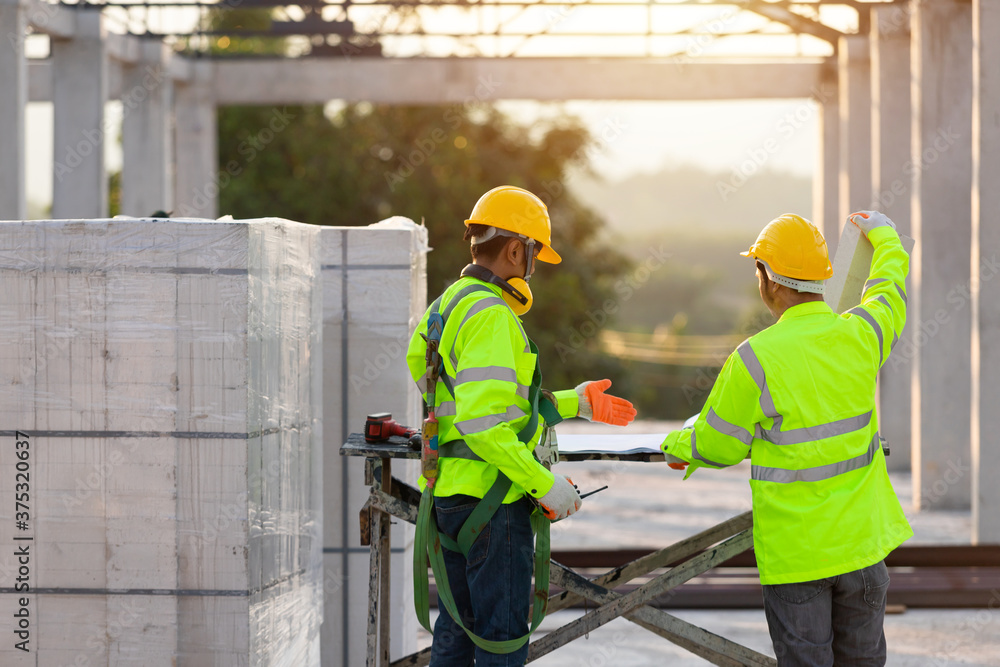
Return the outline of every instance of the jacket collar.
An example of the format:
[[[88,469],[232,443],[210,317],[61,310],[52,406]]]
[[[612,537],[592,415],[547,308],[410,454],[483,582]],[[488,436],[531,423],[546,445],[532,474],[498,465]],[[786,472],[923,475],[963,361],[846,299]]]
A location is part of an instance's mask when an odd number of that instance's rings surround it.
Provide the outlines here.
[[[824,301],[815,301],[798,304],[787,309],[778,320],[780,322],[784,320],[812,315],[823,314],[834,314],[829,305]]]

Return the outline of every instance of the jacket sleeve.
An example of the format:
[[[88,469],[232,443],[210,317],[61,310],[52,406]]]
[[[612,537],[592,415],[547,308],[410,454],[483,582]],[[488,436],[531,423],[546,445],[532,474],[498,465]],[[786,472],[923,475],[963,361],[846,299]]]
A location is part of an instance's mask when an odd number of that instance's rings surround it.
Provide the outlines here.
[[[733,352],[727,359],[693,427],[670,432],[660,447],[663,451],[690,463],[685,479],[699,467],[721,468],[734,465],[745,459],[750,450],[755,428],[765,417],[760,405],[760,391],[737,352]]]
[[[873,343],[873,352],[877,349],[880,367],[884,364],[890,352],[899,338],[906,320],[907,297],[905,291],[905,279],[908,273],[908,256],[901,243],[896,231],[889,227],[880,227],[871,231],[868,237],[875,248],[869,277],[864,287],[861,305],[845,311],[865,321],[870,330]]]
[[[410,340],[406,356],[406,362],[411,377],[418,387],[426,402],[426,343],[420,334],[426,334],[429,311],[424,313]]]
[[[557,409],[561,417],[565,419],[576,417],[579,411],[579,398],[575,389],[557,391],[553,393],[557,401]]]
[[[550,490],[554,482],[554,476],[536,460],[527,446],[518,440],[516,431],[510,422],[526,417],[526,412],[521,406],[527,403],[528,387],[518,384],[515,351],[517,346],[524,347],[525,341],[518,328],[509,325],[510,313],[506,308],[490,307],[476,314],[462,325],[455,347],[458,364],[454,381],[456,409],[455,426],[470,449],[486,462],[498,468],[514,483],[535,497],[540,497]]]

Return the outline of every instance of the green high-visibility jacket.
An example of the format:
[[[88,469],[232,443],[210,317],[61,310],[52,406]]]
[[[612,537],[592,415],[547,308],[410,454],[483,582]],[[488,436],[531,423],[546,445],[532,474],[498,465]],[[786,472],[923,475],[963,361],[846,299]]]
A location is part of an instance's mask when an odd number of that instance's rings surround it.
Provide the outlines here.
[[[726,362],[694,426],[668,434],[661,449],[690,463],[686,478],[699,467],[721,468],[739,463],[750,453],[754,527],[754,546],[761,582],[766,585],[809,581],[838,575],[874,564],[913,534],[888,478],[875,409],[876,378],[904,326],[906,310],[905,280],[909,260],[894,229],[880,226],[868,234],[875,250],[861,305],[838,315],[822,302],[809,302],[787,309],[777,323],[743,342]]]
[[[528,398],[536,360],[521,322],[502,298],[499,287],[465,276],[444,291],[439,308],[442,313],[457,299],[446,320],[439,347],[445,372],[454,387],[454,396],[450,394],[444,382],[437,382],[435,398],[436,416],[439,422],[439,444],[463,440],[469,449],[482,460],[459,458],[440,458],[434,495],[440,497],[462,494],[482,498],[496,480],[498,469],[513,482],[503,503],[515,502],[527,492],[538,498],[550,490],[554,482],[553,474],[544,468],[532,454],[544,428],[540,418],[537,430],[526,444],[518,440],[517,434],[529,421],[531,409]],[[420,335],[426,333],[430,309],[423,316],[408,346],[407,362],[411,375],[426,399],[426,343]],[[554,392],[559,413],[563,418],[577,416],[578,398],[574,390]],[[471,286],[487,287],[489,292],[469,290]]]

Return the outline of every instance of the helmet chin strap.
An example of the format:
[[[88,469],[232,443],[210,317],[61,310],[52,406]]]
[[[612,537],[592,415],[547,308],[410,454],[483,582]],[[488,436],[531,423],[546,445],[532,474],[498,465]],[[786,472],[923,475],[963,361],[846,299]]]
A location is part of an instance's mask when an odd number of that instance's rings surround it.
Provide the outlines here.
[[[529,238],[525,243],[526,257],[526,266],[524,278],[525,282],[529,282],[532,274],[535,259],[535,255],[534,251],[535,243],[534,239]]]

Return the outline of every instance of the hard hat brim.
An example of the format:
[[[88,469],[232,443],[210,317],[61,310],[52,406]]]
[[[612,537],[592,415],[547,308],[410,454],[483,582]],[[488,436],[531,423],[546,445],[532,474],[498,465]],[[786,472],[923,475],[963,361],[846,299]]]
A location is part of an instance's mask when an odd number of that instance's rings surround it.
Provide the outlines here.
[[[558,264],[562,261],[560,255],[549,246],[543,246],[538,255],[537,260],[552,264]]]

